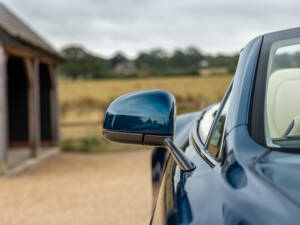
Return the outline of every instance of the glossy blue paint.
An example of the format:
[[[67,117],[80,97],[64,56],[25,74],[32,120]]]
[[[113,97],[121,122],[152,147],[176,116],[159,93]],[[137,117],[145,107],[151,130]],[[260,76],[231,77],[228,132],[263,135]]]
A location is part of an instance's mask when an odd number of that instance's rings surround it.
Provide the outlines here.
[[[224,171],[225,175],[225,177],[230,185],[234,188],[236,189],[245,187],[247,184],[247,177],[246,177],[244,169],[237,163],[239,162],[234,162],[233,164],[229,166],[228,171]]]
[[[180,170],[173,159],[165,148],[157,148],[152,155],[152,171],[154,207],[151,221],[151,225],[175,225],[179,224],[202,225],[251,225],[262,224],[266,225],[299,224],[300,218],[300,179],[298,175],[300,160],[299,154],[275,152],[256,143],[249,134],[248,121],[252,90],[257,63],[260,58],[263,41],[263,36],[259,36],[250,42],[242,51],[235,76],[231,94],[231,102],[225,126],[223,157],[220,161],[207,156],[208,152],[204,147],[197,133],[199,122],[204,111],[181,115],[176,118],[176,129],[174,137],[174,143],[181,148],[185,155],[193,160],[196,167],[192,172],[184,172]],[[134,93],[116,100],[108,110],[105,129],[118,130],[128,132],[124,127],[130,127],[129,131],[141,130],[149,132],[173,133],[175,127],[167,128],[166,124],[175,122],[170,119],[175,113],[175,104],[172,96],[166,92],[160,91]],[[144,125],[141,121],[148,121],[151,117],[160,118],[161,124],[153,130],[148,128],[152,123]],[[127,121],[121,121],[129,116],[133,116],[133,124],[129,126]],[[150,109],[146,109],[141,106],[147,98],[145,105],[151,105]],[[300,38],[300,29],[296,33]],[[165,112],[170,112],[167,117]],[[142,120],[140,115],[145,115]]]
[[[268,180],[272,184],[273,184],[281,190],[284,195],[300,207],[300,179],[298,174],[300,169],[300,154],[291,154],[280,152],[269,152],[271,153],[264,156],[255,166],[256,171],[262,176]]]
[[[260,36],[251,41],[242,51],[240,55],[238,64],[234,79],[231,101],[233,106],[229,110],[229,115],[227,125],[229,131],[236,126],[248,124],[248,114],[253,81],[257,62],[263,38]]]
[[[198,155],[194,147],[191,143],[191,133],[186,133],[178,134],[182,144],[188,140],[189,144],[186,148],[186,154],[192,158],[197,167],[193,172],[183,173],[178,169],[174,161],[171,156],[166,164],[163,177],[160,183],[160,189],[151,225],[176,224],[209,225],[235,225],[244,224],[248,225],[263,224],[273,225],[292,224],[297,224],[300,219],[299,209],[296,204],[284,195],[273,186],[272,181],[269,184],[263,177],[265,172],[270,180],[274,180],[284,186],[293,183],[291,180],[296,174],[295,166],[290,168],[293,172],[285,171],[292,174],[289,176],[290,182],[285,183],[281,183],[283,176],[276,171],[275,167],[266,169],[267,164],[275,163],[278,158],[261,160],[266,170],[261,170],[260,161],[256,162],[257,159],[269,151],[257,145],[251,138],[248,133],[247,126],[238,126],[231,131],[226,138],[226,151],[229,155],[223,165],[218,165],[212,168]],[[186,122],[186,126],[182,130],[192,130],[193,125],[192,121]],[[289,186],[289,189],[293,189],[297,184]],[[244,149],[241,153],[236,150],[240,148]],[[294,189],[294,194],[297,194],[298,190]]]
[[[169,92],[161,90],[149,90],[145,91],[140,91],[131,93],[120,97],[111,103],[106,112],[103,127],[104,130],[131,133],[138,133],[171,136],[174,134],[174,120],[176,111],[175,108],[175,98]]]
[[[224,147],[225,156],[224,161],[218,162],[212,167],[209,160],[199,153],[199,148],[202,153],[206,151],[199,140],[197,150],[192,139],[200,140],[196,131],[198,125],[197,121],[201,116],[202,112],[182,115],[176,119],[177,128],[175,133],[174,142],[181,147],[187,156],[193,159],[196,166],[194,171],[186,173],[180,171],[171,157],[164,161],[165,165],[161,166],[161,178],[155,187],[159,189],[151,223],[153,225],[180,224],[203,225],[251,225],[262,224],[266,225],[299,224],[300,218],[300,179],[296,172],[300,170],[300,156],[296,154],[277,152],[273,152],[255,142],[249,134],[248,125],[248,115],[250,108],[251,95],[257,63],[263,41],[263,35],[252,40],[244,49],[241,54],[231,94],[231,104],[227,119],[227,123],[225,128]]]

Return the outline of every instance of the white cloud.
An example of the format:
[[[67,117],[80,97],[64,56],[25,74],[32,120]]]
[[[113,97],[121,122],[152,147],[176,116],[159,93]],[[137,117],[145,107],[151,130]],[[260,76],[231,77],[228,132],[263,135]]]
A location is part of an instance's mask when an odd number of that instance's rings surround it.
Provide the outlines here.
[[[171,51],[178,47],[194,45],[207,52],[231,52],[240,50],[247,42],[257,35],[268,32],[298,26],[298,11],[300,2],[295,0],[277,1],[269,1],[255,0],[249,1],[229,0],[225,1],[217,0],[202,1],[196,0],[104,0],[73,0],[71,5],[69,1],[53,0],[49,1],[31,0],[4,0],[3,2],[19,15],[45,38],[58,48],[71,43],[78,43],[99,54],[109,56],[120,50],[133,57],[138,51],[155,47],[161,47]]]

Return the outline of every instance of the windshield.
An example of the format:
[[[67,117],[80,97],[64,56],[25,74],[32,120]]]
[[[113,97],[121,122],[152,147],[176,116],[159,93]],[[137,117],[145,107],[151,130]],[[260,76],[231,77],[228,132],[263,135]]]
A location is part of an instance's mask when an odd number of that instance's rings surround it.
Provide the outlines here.
[[[200,122],[198,130],[199,135],[202,142],[203,143],[205,143],[209,132],[213,122],[218,109],[220,104],[219,103],[212,106],[212,107],[205,112]]]
[[[292,39],[288,40],[275,42],[271,47],[268,65],[266,102],[265,119],[265,125],[267,145],[271,147],[287,147],[291,148],[300,146],[300,106],[299,102],[300,90],[300,39]]]

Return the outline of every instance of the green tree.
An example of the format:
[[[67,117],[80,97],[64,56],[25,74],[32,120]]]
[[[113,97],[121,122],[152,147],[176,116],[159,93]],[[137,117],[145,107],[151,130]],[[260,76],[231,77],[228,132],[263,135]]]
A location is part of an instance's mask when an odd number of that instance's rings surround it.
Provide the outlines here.
[[[85,51],[82,47],[72,46],[71,47],[65,48],[62,52],[66,58],[66,61],[60,65],[60,71],[63,76],[70,77],[74,79],[81,78],[98,78],[106,76],[110,69],[109,66],[109,62],[99,57],[93,55]]]

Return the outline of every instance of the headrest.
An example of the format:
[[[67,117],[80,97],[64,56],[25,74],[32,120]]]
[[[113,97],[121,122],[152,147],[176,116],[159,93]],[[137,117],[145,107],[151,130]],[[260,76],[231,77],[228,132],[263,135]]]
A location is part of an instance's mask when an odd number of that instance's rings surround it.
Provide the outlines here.
[[[269,80],[267,90],[267,115],[271,138],[282,137],[292,121],[300,112],[300,68],[293,69],[286,69],[278,70],[271,74]]]

